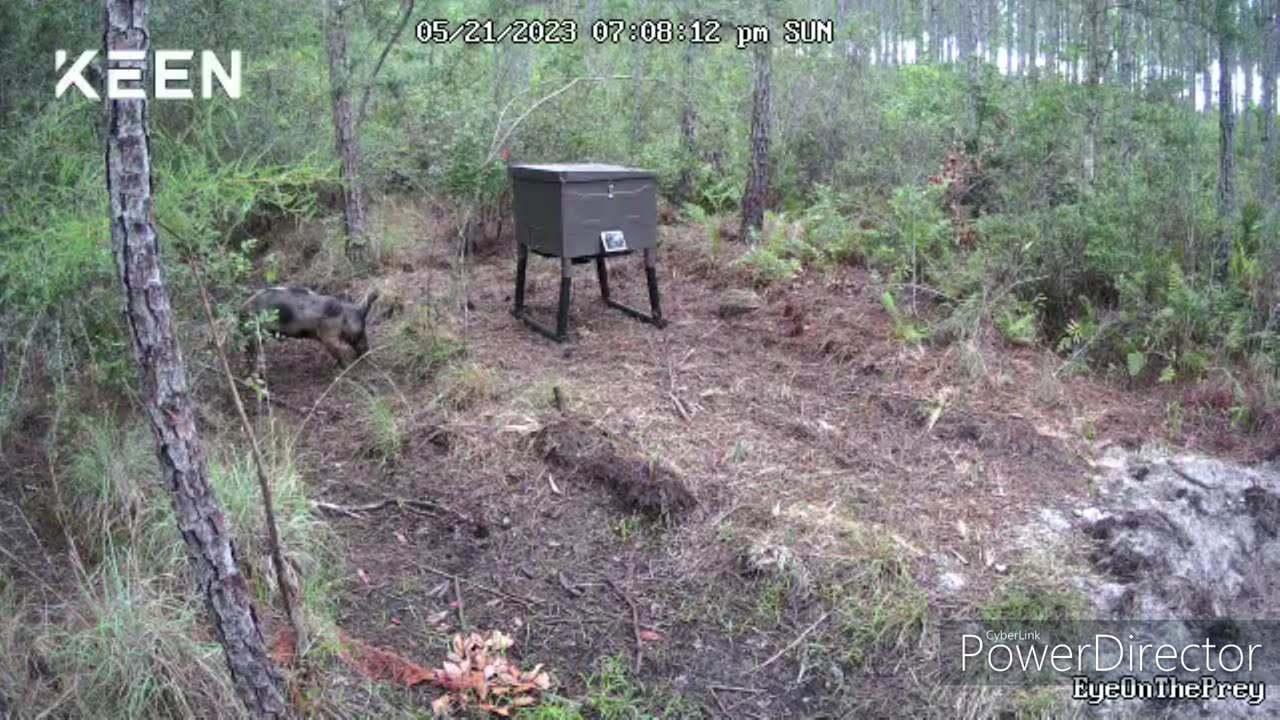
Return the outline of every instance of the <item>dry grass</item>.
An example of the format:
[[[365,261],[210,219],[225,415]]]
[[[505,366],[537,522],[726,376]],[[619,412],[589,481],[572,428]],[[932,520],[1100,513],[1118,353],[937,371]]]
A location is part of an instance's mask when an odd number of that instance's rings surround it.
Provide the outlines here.
[[[515,631],[523,658],[551,666],[562,696],[622,701],[610,707],[622,713],[726,704],[730,717],[831,712],[850,716],[985,717],[1006,709],[1025,717],[1059,717],[1071,710],[1059,695],[939,686],[931,673],[930,626],[951,612],[1067,607],[1058,575],[1043,573],[1035,542],[1011,540],[1010,530],[1041,507],[1086,498],[1089,445],[1165,417],[1165,406],[1082,378],[1059,375],[1047,354],[980,336],[964,346],[941,347],[899,342],[879,299],[884,288],[860,269],[810,275],[763,292],[763,308],[729,322],[716,317],[720,293],[743,282],[730,264],[746,247],[725,236],[716,257],[697,227],[662,227],[659,275],[669,327],[659,331],[607,309],[597,299],[594,274],[580,269],[575,280],[571,344],[550,344],[509,317],[511,258],[458,260],[447,209],[389,206],[379,218],[386,318],[373,328],[374,354],[338,381],[329,359],[306,343],[284,343],[273,357],[270,384],[280,402],[314,415],[292,446],[292,478],[324,501],[360,503],[395,493],[449,509],[432,513],[390,508],[368,518],[334,518],[353,575],[342,579],[340,623],[361,638],[429,662],[459,614],[471,625]],[[680,522],[664,526],[618,508],[608,487],[547,459],[535,439],[566,416],[582,419],[629,459],[671,469],[697,502]],[[361,282],[315,253],[307,262],[288,254],[281,266],[343,290]],[[610,283],[621,300],[644,305],[644,275],[637,258],[613,262]],[[528,301],[536,314],[550,315],[556,300],[557,267],[532,263]],[[933,585],[942,561],[959,556],[970,584],[962,598],[944,596]],[[417,698],[383,691],[366,695],[378,715],[413,714]],[[705,687],[746,683],[762,692],[714,699]],[[437,569],[457,574],[472,584],[442,585]],[[236,501],[247,520],[252,514],[247,494]],[[1071,423],[1087,416],[1090,433]]]

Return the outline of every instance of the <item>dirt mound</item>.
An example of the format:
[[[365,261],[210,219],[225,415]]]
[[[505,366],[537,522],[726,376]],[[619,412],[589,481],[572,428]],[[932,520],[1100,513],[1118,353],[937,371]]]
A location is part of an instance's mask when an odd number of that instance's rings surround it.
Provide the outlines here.
[[[656,460],[647,460],[633,452],[619,452],[612,438],[603,431],[577,418],[566,416],[543,426],[534,437],[533,447],[546,463],[558,468],[574,480],[598,483],[610,489],[619,503],[625,510],[671,521],[677,521],[696,506],[695,498],[672,468]]]

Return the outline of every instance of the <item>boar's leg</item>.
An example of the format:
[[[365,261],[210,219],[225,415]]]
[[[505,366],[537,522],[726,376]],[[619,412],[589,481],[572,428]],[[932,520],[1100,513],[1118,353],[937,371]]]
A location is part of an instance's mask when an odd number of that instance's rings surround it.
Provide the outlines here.
[[[317,338],[336,361],[340,368],[345,368],[348,364],[344,351],[346,346],[336,334],[332,333],[320,333]]]

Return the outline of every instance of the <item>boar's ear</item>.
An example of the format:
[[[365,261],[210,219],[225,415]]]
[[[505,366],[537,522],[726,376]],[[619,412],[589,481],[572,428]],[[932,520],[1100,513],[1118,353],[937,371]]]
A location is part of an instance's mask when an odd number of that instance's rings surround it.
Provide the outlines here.
[[[378,290],[372,290],[364,301],[361,312],[362,318],[367,317],[372,305],[378,298],[380,294]]]

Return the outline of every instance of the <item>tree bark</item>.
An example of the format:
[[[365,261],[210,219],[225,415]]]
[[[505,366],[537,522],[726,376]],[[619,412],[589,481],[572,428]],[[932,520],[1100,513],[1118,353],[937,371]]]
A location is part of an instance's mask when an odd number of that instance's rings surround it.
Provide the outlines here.
[[[1155,18],[1144,17],[1146,43],[1145,48],[1145,80],[1144,93],[1151,98],[1156,82],[1158,68],[1162,73],[1167,68],[1164,38],[1157,39]]]
[[[1241,44],[1241,61],[1240,66],[1243,72],[1243,92],[1240,110],[1241,134],[1241,151],[1243,156],[1248,157],[1251,150],[1251,123],[1250,112],[1254,91],[1253,84],[1254,68],[1247,44]]]
[[[1127,163],[1130,141],[1130,128],[1133,115],[1133,96],[1135,92],[1135,72],[1132,48],[1132,14],[1130,8],[1122,6],[1118,9],[1121,14],[1119,45],[1119,56],[1120,66],[1118,76],[1119,84],[1124,88],[1121,135],[1121,155]]]
[[[981,117],[981,89],[979,73],[980,59],[978,50],[979,26],[977,11],[977,0],[966,0],[964,7],[966,14],[961,30],[964,40],[964,53],[967,81],[967,126],[965,142],[967,152],[976,157],[980,151]]]
[[[1053,0],[1050,8],[1048,21],[1049,23],[1046,54],[1046,69],[1051,77],[1056,77],[1058,73],[1058,50],[1060,30],[1060,12],[1058,0]]]
[[[1277,144],[1275,121],[1277,106],[1277,67],[1280,63],[1280,15],[1277,11],[1277,0],[1268,0],[1264,34],[1264,51],[1262,75],[1263,88],[1262,97],[1263,122],[1262,127],[1263,160],[1260,170],[1260,193],[1265,207],[1275,209],[1276,148]]]
[[[360,146],[351,99],[352,89],[348,42],[345,20],[346,0],[328,0],[328,11],[326,15],[326,31],[328,62],[335,135],[335,149],[339,160],[342,191],[346,255],[353,261],[362,260],[366,243],[365,230],[367,211],[360,175]]]
[[[1086,98],[1085,119],[1086,123],[1083,155],[1084,185],[1087,191],[1092,189],[1096,176],[1097,152],[1097,140],[1100,132],[1101,114],[1101,100],[1100,85],[1103,72],[1103,59],[1109,52],[1104,39],[1109,36],[1101,31],[1106,25],[1106,0],[1087,0],[1085,9],[1086,37]]]
[[[1184,0],[1183,11],[1187,15],[1183,40],[1187,46],[1187,103],[1192,110],[1196,110],[1196,95],[1198,91],[1196,83],[1196,73],[1199,63],[1199,50],[1196,46],[1196,0]]]
[[[941,63],[943,59],[943,29],[941,0],[928,0],[930,26],[929,43],[929,58],[935,63]]]
[[[1207,113],[1211,112],[1213,108],[1213,85],[1210,59],[1212,56],[1211,35],[1205,34],[1201,55],[1203,70],[1204,83],[1202,87],[1203,105],[1203,111]]]
[[[751,147],[751,162],[742,203],[742,216],[740,235],[744,240],[749,239],[751,230],[758,231],[762,228],[769,185],[769,162],[771,95],[771,59],[769,44],[761,43],[754,46],[753,57],[755,74],[752,104],[752,113],[750,137]]]
[[[109,126],[106,159],[112,245],[124,297],[124,314],[139,366],[144,403],[156,443],[157,453],[195,580],[224,655],[235,690],[250,712],[259,717],[286,717],[282,678],[271,663],[245,578],[240,574],[237,552],[228,522],[210,482],[206,457],[196,427],[184,362],[174,333],[172,311],[163,278],[155,229],[146,99],[108,99]],[[105,44],[108,50],[149,51],[148,0],[106,0]],[[147,60],[112,61],[119,66],[147,70]]]
[[[1006,58],[1006,75],[1010,77],[1014,76],[1016,53],[1015,44],[1014,21],[1015,14],[1013,0],[1006,0],[1005,32]]]
[[[697,118],[693,103],[693,94],[690,90],[694,87],[694,43],[685,43],[683,50],[683,81],[685,90],[682,102],[683,106],[680,123],[684,155],[681,167],[681,172],[674,191],[676,205],[680,206],[687,202],[693,188],[696,154],[696,136]]]
[[[1039,48],[1038,35],[1038,19],[1037,4],[1038,0],[1026,0],[1027,4],[1029,27],[1029,76],[1033,81],[1037,79],[1039,74],[1038,63]]]
[[[1217,242],[1215,246],[1215,269],[1219,280],[1225,280],[1229,267],[1235,207],[1234,131],[1235,115],[1232,99],[1233,64],[1232,31],[1229,26],[1230,0],[1217,0],[1219,84],[1219,172],[1217,206],[1219,226]]]

